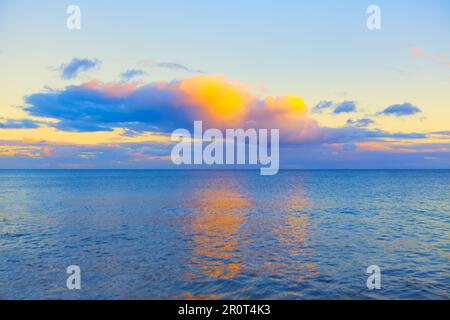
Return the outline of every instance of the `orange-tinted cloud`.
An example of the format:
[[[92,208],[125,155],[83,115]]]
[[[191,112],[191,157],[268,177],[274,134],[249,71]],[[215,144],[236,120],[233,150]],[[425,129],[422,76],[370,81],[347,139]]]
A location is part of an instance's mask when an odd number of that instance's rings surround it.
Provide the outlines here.
[[[25,110],[35,117],[52,118],[59,121],[51,125],[62,131],[92,132],[97,131],[111,131],[118,127],[136,132],[169,132],[178,128],[190,128],[195,120],[202,120],[205,128],[212,127],[221,129],[230,128],[255,128],[280,129],[281,139],[296,141],[304,141],[316,136],[319,128],[316,122],[307,115],[308,108],[301,97],[292,95],[269,97],[264,98],[254,94],[245,86],[238,82],[232,82],[219,75],[198,75],[179,81],[153,83],[141,86],[131,83],[104,83],[97,81],[91,81],[79,86],[68,86],[64,90],[33,94],[27,97]]]
[[[37,146],[27,146],[5,145],[0,145],[0,156],[11,157],[19,156],[33,158],[40,158],[42,155],[43,151],[41,147]]]
[[[116,83],[112,82],[108,83],[104,83],[96,80],[92,80],[81,85],[80,87],[83,88],[89,89],[94,91],[103,92],[107,95],[113,97],[122,97],[127,95],[137,89],[137,85],[133,83]]]

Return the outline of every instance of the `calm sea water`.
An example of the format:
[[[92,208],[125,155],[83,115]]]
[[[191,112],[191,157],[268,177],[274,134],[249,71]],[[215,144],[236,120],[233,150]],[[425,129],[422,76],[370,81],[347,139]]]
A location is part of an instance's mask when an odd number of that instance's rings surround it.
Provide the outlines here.
[[[276,176],[264,177],[255,171],[32,171],[9,170],[0,172],[0,299],[135,299],[356,299],[387,298],[450,299],[450,171],[282,171]],[[81,290],[66,289],[66,267],[73,264],[81,267]],[[368,265],[379,265],[382,273],[380,290],[370,291],[366,286]]]

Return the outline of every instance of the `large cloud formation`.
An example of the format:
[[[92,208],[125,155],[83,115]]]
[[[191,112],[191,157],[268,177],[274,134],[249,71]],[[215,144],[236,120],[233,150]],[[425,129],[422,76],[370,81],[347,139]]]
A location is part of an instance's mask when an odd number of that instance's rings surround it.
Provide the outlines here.
[[[221,129],[230,128],[279,128],[283,136],[292,140],[306,140],[316,135],[319,128],[316,121],[307,116],[307,108],[302,98],[295,96],[284,96],[261,98],[252,94],[249,89],[240,83],[228,81],[222,76],[198,75],[184,80],[168,82],[158,82],[140,86],[130,83],[105,83],[94,81],[74,86],[69,86],[61,90],[33,94],[26,97],[24,110],[33,116],[56,119],[55,127],[63,131],[111,131],[116,128],[140,131],[170,132],[178,128],[191,128],[194,120],[202,120],[205,127],[212,127]]]
[[[79,85],[68,86],[60,90],[32,94],[26,97],[24,110],[33,116],[56,120],[47,124],[63,131],[86,132],[122,130],[124,135],[135,136],[146,132],[169,133],[178,128],[192,129],[194,120],[202,120],[204,128],[255,128],[280,129],[281,142],[287,144],[340,143],[371,140],[379,140],[384,138],[417,139],[426,138],[423,134],[403,134],[389,133],[379,130],[370,130],[361,126],[350,126],[338,128],[328,128],[320,127],[317,122],[308,115],[308,109],[301,97],[290,95],[261,98],[255,95],[245,86],[240,83],[230,81],[221,76],[197,75],[183,80],[167,82],[156,82],[144,85],[120,82],[106,83],[92,81]],[[354,103],[345,102],[337,106],[345,105],[346,113],[354,109]]]
[[[92,81],[79,85],[71,85],[59,90],[48,90],[26,96],[23,108],[29,115],[42,118],[41,121],[23,119],[17,120],[0,119],[0,129],[34,128],[38,126],[52,126],[62,131],[82,132],[111,131],[118,129],[122,137],[110,142],[91,145],[74,144],[52,141],[0,141],[0,166],[15,168],[43,167],[84,168],[144,168],[155,165],[165,167],[169,162],[171,143],[148,138],[146,132],[154,133],[159,137],[167,138],[173,130],[180,128],[192,130],[194,120],[203,120],[203,128],[255,128],[280,129],[282,165],[286,167],[298,167],[299,163],[306,168],[338,168],[342,167],[367,168],[377,167],[408,168],[424,167],[435,168],[448,167],[448,153],[447,132],[421,133],[395,133],[372,128],[373,120],[366,118],[357,120],[349,119],[346,126],[334,128],[322,127],[309,116],[307,107],[301,97],[292,95],[268,97],[254,95],[244,84],[230,81],[221,76],[197,75],[186,79],[167,82],[157,82],[141,85],[137,83],[120,81],[107,83]],[[344,115],[357,108],[355,104],[346,102],[338,104],[324,100],[315,111],[330,110],[333,115],[337,106],[342,105]],[[426,142],[426,138],[431,135],[442,143],[434,145]],[[139,141],[123,140],[124,136],[133,137],[141,135]]]

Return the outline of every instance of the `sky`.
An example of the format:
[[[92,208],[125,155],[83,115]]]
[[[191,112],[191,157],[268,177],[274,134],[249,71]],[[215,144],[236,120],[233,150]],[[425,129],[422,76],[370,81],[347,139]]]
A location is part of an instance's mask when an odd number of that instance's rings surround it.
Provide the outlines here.
[[[207,128],[280,128],[280,160],[282,168],[327,169],[391,169],[450,168],[450,5],[448,1],[377,1],[350,0],[290,1],[249,0],[238,4],[232,1],[85,1],[0,1],[0,168],[172,168],[170,132],[178,128],[191,128],[194,120],[202,120]],[[381,26],[380,30],[369,30],[366,23],[370,15],[366,11],[371,4],[380,7]],[[69,29],[66,24],[71,15],[66,9],[72,4],[80,8],[80,29]]]

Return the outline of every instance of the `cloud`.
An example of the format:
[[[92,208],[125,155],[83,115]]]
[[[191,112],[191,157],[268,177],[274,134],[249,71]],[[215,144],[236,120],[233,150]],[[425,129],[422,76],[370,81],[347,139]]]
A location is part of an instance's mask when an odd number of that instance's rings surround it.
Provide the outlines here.
[[[351,119],[348,119],[347,121],[347,125],[357,127],[366,127],[374,123],[374,122],[372,119],[368,118],[365,118],[361,119],[355,120]]]
[[[325,100],[320,102],[315,106],[313,107],[312,111],[315,113],[320,113],[324,110],[328,109],[333,106],[333,103],[334,102]]]
[[[90,145],[36,141],[0,141],[0,167],[5,168],[131,168],[139,169],[148,168],[173,168],[170,156],[172,145],[147,142],[129,143],[106,143],[94,145]],[[387,141],[375,141],[371,142],[356,142],[296,145],[281,145],[281,168],[306,168],[315,169],[340,168],[449,168],[450,145],[443,143],[427,143],[415,144]],[[435,158],[434,162],[423,158]]]
[[[318,123],[308,115],[308,109],[301,97],[291,95],[270,97],[262,97],[255,95],[243,84],[230,81],[219,75],[197,75],[183,80],[167,82],[156,82],[143,85],[132,83],[104,83],[97,81],[92,81],[79,85],[68,86],[63,89],[31,94],[25,98],[26,105],[23,110],[36,117],[50,118],[58,121],[47,124],[62,131],[83,132],[108,131],[122,128],[122,135],[129,137],[137,136],[149,132],[166,135],[178,128],[192,129],[194,120],[202,120],[204,129],[209,128],[225,129],[230,128],[250,128],[279,129],[281,142],[285,144],[308,144],[343,143],[388,139],[424,139],[427,135],[414,133],[390,133],[379,130],[369,130],[361,126],[368,120],[356,122],[357,125],[338,128],[320,127]]]
[[[152,66],[155,67],[167,69],[178,70],[195,73],[206,73],[203,71],[199,70],[190,68],[182,64],[170,62],[155,62],[157,63],[153,63]]]
[[[21,142],[13,141],[0,141],[0,157],[17,157],[38,158],[47,157],[51,156],[52,152],[51,147],[46,145],[34,144],[29,144]]]
[[[195,120],[202,120],[205,128],[212,127],[221,129],[238,127],[243,128],[279,128],[283,137],[290,140],[301,141],[311,139],[319,128],[317,122],[307,116],[307,107],[300,96],[282,96],[261,98],[251,93],[247,87],[237,82],[232,82],[221,76],[198,75],[179,81],[152,83],[140,86],[126,83],[105,83],[93,81],[78,85],[68,86],[62,90],[31,94],[25,98],[26,105],[23,109],[32,116],[50,118],[58,120],[53,126],[63,131],[109,131],[119,128],[127,129],[129,133],[149,131],[158,132],[170,132],[178,128],[191,128]]]
[[[121,77],[126,80],[129,80],[135,77],[139,76],[143,76],[147,74],[146,72],[140,69],[129,69],[122,73],[121,72]]]
[[[411,153],[450,153],[450,145],[445,145],[431,144],[431,143],[419,145],[412,145],[404,144],[396,142],[383,142],[369,141],[367,142],[359,142],[355,144],[357,147],[356,151],[366,151],[375,152],[384,151],[388,151],[392,153],[404,153],[402,154]]]
[[[435,132],[432,132],[432,134],[441,135],[450,136],[450,131],[439,131]]]
[[[0,129],[34,129],[39,127],[39,123],[35,121],[28,119],[21,119],[17,120],[13,119],[0,119]]]
[[[412,103],[405,102],[407,103],[392,105],[386,108],[381,112],[377,113],[379,114],[384,115],[407,116],[408,116],[416,114],[422,112],[420,108],[411,104]]]
[[[170,159],[171,145],[161,144],[152,142],[130,143],[123,143],[88,145],[68,143],[62,143],[42,141],[5,141],[0,140],[0,167],[5,168],[118,168],[145,168],[145,166],[156,164],[170,164],[172,159]]]
[[[416,47],[414,47],[410,49],[410,51],[411,55],[415,58],[421,59],[425,59],[427,58],[427,54],[426,53],[422,48]]]
[[[67,64],[63,64],[60,66],[61,76],[62,79],[67,80],[73,79],[77,77],[80,72],[91,70],[99,65],[100,61],[96,59],[90,60],[92,59],[86,59],[74,58]]]
[[[312,143],[319,144],[324,144],[349,143],[369,141],[382,141],[385,139],[403,140],[412,139],[416,140],[419,139],[426,139],[428,134],[418,133],[392,133],[377,129],[371,130],[366,128],[350,127],[345,127],[333,128],[321,127]]]
[[[330,109],[334,106],[333,114],[337,114],[346,113],[356,112],[356,102],[352,101],[344,101],[339,103],[335,103],[332,101],[327,100],[323,100],[313,107],[312,112],[315,113],[322,113],[322,112]]]
[[[450,66],[450,53],[448,52],[442,52],[438,54],[437,54],[435,58],[434,59],[437,64],[444,66]]]
[[[335,114],[348,113],[356,112],[356,103],[353,101],[345,101],[336,105],[334,112]]]
[[[424,60],[443,66],[450,66],[450,60],[449,55],[450,53],[445,51],[444,52],[440,52],[433,56],[426,53],[424,49],[417,47],[415,47],[410,49],[411,56],[417,59]]]

